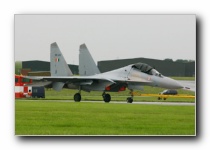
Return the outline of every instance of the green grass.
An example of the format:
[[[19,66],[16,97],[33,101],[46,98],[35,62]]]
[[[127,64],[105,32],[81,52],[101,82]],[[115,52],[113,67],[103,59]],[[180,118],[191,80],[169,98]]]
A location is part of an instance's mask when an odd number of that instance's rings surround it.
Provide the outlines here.
[[[143,105],[125,104],[103,103],[84,103],[45,101],[23,101],[15,100],[15,134],[18,135],[195,135],[195,106],[175,106],[153,105]]]
[[[29,99],[30,101],[25,101],[15,100],[15,134],[18,135],[196,135],[195,126],[195,106],[177,106],[155,105],[143,105],[112,103],[78,103],[66,101],[62,102],[56,101],[44,101],[47,100],[73,100],[73,95],[79,91],[77,90],[64,89],[59,92],[50,89],[45,91],[46,98],[39,101],[32,101],[37,99]],[[102,92],[93,91],[89,93],[82,91],[81,93],[82,97],[82,101],[90,100],[103,101],[102,96]],[[129,95],[129,90],[121,92],[112,92],[108,93],[112,96],[112,101],[124,101]],[[165,89],[144,86],[144,91],[137,91],[138,93],[145,94],[157,94]],[[160,100],[166,102],[195,102],[195,98],[169,98],[166,100]],[[134,96],[134,101],[158,101],[156,97],[150,97]],[[178,90],[179,94],[195,95],[195,92],[183,90]]]
[[[182,80],[195,81],[195,77],[170,77],[176,80]]]

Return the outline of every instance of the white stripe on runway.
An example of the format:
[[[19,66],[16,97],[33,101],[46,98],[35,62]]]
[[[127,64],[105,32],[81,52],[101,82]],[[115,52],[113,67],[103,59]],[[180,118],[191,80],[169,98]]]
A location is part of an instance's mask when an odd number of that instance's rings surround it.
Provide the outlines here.
[[[136,104],[151,105],[171,105],[186,106],[195,106],[195,103],[178,102],[135,102],[135,101],[132,103],[128,103],[125,101],[126,102],[118,101],[112,101],[109,103],[124,104],[131,104],[129,105]],[[74,102],[74,100],[16,100],[19,101],[35,101],[40,102],[38,101],[47,102]],[[103,101],[98,101],[95,100],[91,101],[80,101],[83,103],[87,102],[90,103],[106,103]]]

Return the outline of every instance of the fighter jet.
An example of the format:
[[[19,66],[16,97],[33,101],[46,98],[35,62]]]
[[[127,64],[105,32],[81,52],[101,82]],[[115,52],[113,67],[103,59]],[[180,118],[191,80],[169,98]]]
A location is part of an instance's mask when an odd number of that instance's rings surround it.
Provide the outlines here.
[[[81,90],[89,92],[92,91],[102,91],[102,95],[104,102],[111,102],[111,95],[105,92],[114,92],[125,91],[127,87],[131,91],[130,97],[126,98],[128,103],[133,103],[133,90],[138,90],[142,89],[142,86],[148,86],[159,87],[169,89],[176,89],[183,88],[181,84],[180,84],[175,80],[165,76],[160,73],[152,67],[144,63],[138,63],[129,65],[118,69],[103,73],[100,73],[95,67],[92,73],[87,69],[83,69],[83,74],[79,76],[74,76],[68,66],[56,42],[51,44],[51,76],[42,76],[30,78],[32,79],[51,82],[53,90],[59,91],[63,88],[78,89],[78,92],[74,96],[74,102],[81,102]],[[84,44],[80,46],[80,52],[87,49]],[[91,69],[91,62],[87,62],[87,68]],[[84,67],[83,65],[79,67]]]

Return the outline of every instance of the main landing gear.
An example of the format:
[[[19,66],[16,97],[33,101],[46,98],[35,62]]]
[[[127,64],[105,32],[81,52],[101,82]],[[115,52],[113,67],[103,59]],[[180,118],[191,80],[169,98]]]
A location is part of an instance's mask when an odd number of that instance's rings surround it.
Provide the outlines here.
[[[132,103],[133,101],[133,90],[130,90],[130,95],[132,96],[127,98],[127,103]]]
[[[111,101],[111,97],[110,94],[105,94],[107,93],[103,92],[102,96],[105,103],[109,103]],[[81,100],[81,96],[80,91],[74,95],[74,101],[76,102],[80,102]],[[126,101],[128,102],[126,103],[132,103],[133,101],[133,90],[130,90],[130,93],[131,97],[128,97]]]
[[[111,98],[110,94],[106,94],[104,91],[102,95],[104,102],[109,103],[111,100]]]
[[[74,96],[74,101],[76,102],[80,102],[81,100],[81,94],[80,93],[76,93]]]
[[[79,87],[79,92],[74,95],[74,101],[76,102],[80,102],[81,100],[81,93],[80,95],[81,91],[81,87]]]

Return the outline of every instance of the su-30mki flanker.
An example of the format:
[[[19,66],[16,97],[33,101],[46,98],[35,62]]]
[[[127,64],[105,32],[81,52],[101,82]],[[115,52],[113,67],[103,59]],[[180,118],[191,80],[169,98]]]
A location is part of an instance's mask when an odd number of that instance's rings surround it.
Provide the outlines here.
[[[148,86],[159,87],[169,89],[176,89],[183,88],[183,86],[175,80],[165,76],[160,73],[152,67],[144,63],[137,63],[126,66],[118,69],[103,73],[100,72],[96,65],[85,44],[80,45],[79,63],[79,68],[80,76],[74,76],[71,71],[66,62],[56,42],[51,44],[50,62],[50,66],[51,76],[41,76],[33,77],[27,76],[27,78],[44,81],[41,84],[50,87],[51,86],[54,90],[59,91],[63,88],[78,89],[78,93],[74,94],[74,100],[77,102],[81,101],[81,90],[89,92],[92,91],[102,91],[102,97],[105,102],[111,102],[111,95],[105,92],[117,92],[126,90],[126,88],[131,91],[130,97],[126,98],[128,103],[133,103],[133,94],[132,94],[134,90],[141,90],[143,86]]]

